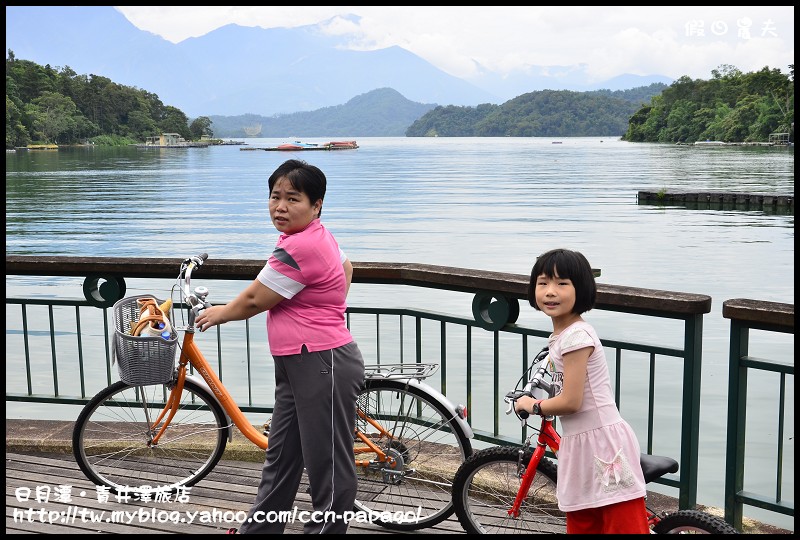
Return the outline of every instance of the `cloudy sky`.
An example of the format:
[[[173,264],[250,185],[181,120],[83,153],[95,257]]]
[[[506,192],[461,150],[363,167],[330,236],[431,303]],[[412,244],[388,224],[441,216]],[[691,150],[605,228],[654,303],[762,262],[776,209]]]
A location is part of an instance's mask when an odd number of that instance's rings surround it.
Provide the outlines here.
[[[755,71],[767,66],[788,73],[788,65],[794,63],[794,7],[783,6],[585,7],[497,7],[321,6],[257,7],[166,7],[116,7],[136,26],[176,43],[188,38],[200,36],[226,24],[265,27],[291,27],[322,23],[326,32],[348,36],[354,49],[369,50],[398,45],[412,52],[452,75],[468,79],[477,74],[478,66],[504,75],[531,66],[565,66],[584,65],[587,73],[599,81],[624,73],[708,79],[712,70],[723,64],[733,65],[743,72]]]

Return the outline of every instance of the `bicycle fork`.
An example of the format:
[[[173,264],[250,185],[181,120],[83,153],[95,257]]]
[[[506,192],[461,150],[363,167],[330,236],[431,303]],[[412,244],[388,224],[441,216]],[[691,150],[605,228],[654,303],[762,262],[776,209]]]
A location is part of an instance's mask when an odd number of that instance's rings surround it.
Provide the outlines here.
[[[508,511],[508,515],[513,518],[519,518],[521,505],[527,497],[537,471],[539,463],[544,456],[547,446],[556,454],[560,445],[560,437],[552,426],[552,420],[546,419],[542,419],[542,428],[540,429],[536,447],[527,465],[523,462],[528,444],[519,449],[517,469],[521,480],[515,499],[511,507]]]
[[[151,434],[161,422],[165,415],[169,414],[156,435],[151,438],[148,446],[153,447],[157,445],[159,440],[173,419],[177,411],[184,384],[186,371],[185,368],[178,371],[179,375],[176,383],[174,387],[170,392],[167,402],[156,420],[152,423],[149,419],[149,410],[146,402],[144,402],[144,410],[149,426],[149,430]]]
[[[520,508],[530,489],[539,463],[545,452],[546,444],[539,442],[533,454],[526,467],[524,462],[525,448],[518,449],[518,474],[524,469],[521,475],[521,479],[520,486],[512,506],[508,511],[508,515],[513,518],[518,518],[520,514]]]

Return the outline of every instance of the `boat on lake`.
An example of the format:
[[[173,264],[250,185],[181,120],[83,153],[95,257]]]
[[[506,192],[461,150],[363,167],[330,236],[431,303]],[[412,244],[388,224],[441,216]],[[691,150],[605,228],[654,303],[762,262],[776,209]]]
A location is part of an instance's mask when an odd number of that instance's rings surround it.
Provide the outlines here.
[[[295,141],[290,143],[285,143],[272,147],[248,148],[240,148],[240,150],[254,150],[277,151],[297,151],[320,150],[331,150],[354,149],[360,148],[355,141],[332,141],[324,143],[311,143]]]
[[[332,141],[324,144],[331,150],[344,149],[357,149],[358,147],[356,141]]]
[[[320,149],[320,145],[316,143],[308,143],[297,141],[290,143],[285,143],[274,147],[275,150],[286,151],[311,150],[315,150]]]

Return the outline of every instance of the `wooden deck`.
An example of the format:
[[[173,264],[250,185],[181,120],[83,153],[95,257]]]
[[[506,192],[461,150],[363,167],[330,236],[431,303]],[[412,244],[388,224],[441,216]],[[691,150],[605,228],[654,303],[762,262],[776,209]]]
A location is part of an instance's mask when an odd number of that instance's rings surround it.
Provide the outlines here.
[[[247,512],[255,497],[262,464],[236,461],[221,461],[208,477],[189,490],[188,502],[140,501],[119,502],[112,493],[107,502],[99,502],[96,487],[88,481],[76,464],[71,454],[34,452],[28,453],[6,453],[6,533],[39,533],[50,534],[83,533],[142,534],[220,534],[239,524],[229,521],[236,512]],[[455,517],[451,517],[440,525],[418,531],[392,531],[375,524],[351,523],[347,534],[465,534]],[[306,492],[307,484],[304,478],[295,503],[299,510],[312,510],[310,495]],[[287,524],[286,533],[302,534],[302,522]],[[114,511],[126,511],[124,521],[111,517]],[[58,490],[69,494],[69,498],[58,496]],[[174,524],[171,519],[184,519]],[[188,516],[195,516],[190,524]]]
[[[70,453],[18,452],[6,452],[6,533],[63,534],[101,533],[120,534],[222,534],[237,524],[230,521],[235,513],[248,511],[255,496],[261,469],[261,463],[233,461],[221,461],[208,477],[190,489],[187,502],[167,501],[137,501],[119,502],[112,493],[107,501],[100,502],[96,488],[81,472]],[[455,517],[451,516],[439,525],[416,531],[395,531],[373,524],[351,522],[347,534],[466,534]],[[792,531],[746,519],[745,534],[794,534]],[[312,510],[310,496],[306,491],[308,483],[304,478],[295,503],[299,510]],[[647,501],[663,508],[674,508],[674,499],[651,492]],[[302,534],[302,525],[299,521],[286,525],[286,534]],[[112,512],[124,512],[122,519],[112,518]],[[60,498],[58,490],[70,494],[70,499]],[[699,506],[700,511],[720,510]],[[174,518],[185,521],[172,522]]]
[[[68,430],[63,422],[50,422],[38,421],[6,419],[6,532],[51,534],[96,532],[118,534],[146,533],[189,534],[223,533],[239,524],[231,522],[235,513],[246,513],[254,500],[262,466],[261,462],[222,460],[205,479],[189,489],[188,502],[166,501],[117,501],[114,495],[101,502],[96,487],[84,475],[75,462],[66,435]],[[465,534],[456,517],[452,516],[438,525],[416,531],[393,531],[376,524],[350,522],[348,534]],[[793,534],[793,531],[745,518],[744,532],[754,534]],[[674,498],[650,491],[647,505],[659,513],[676,509],[678,503]],[[295,504],[299,511],[312,509],[307,481],[304,476]],[[298,521],[286,526],[286,533],[301,534],[303,525]],[[699,505],[697,509],[722,517],[722,510]],[[127,512],[125,520],[112,519],[112,512]],[[172,523],[173,516],[184,518],[184,522]],[[68,498],[59,496],[58,491],[69,494]],[[30,432],[37,432],[38,438],[31,438]]]

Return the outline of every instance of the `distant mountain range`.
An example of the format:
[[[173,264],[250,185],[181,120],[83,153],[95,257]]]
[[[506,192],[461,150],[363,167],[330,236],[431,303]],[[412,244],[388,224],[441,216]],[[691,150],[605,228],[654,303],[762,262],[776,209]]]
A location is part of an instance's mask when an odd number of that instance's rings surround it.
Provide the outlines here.
[[[55,67],[69,67],[77,73],[104,76],[120,84],[141,88],[158,95],[164,104],[177,107],[191,117],[240,116],[250,114],[271,117],[335,107],[343,107],[376,89],[394,89],[415,106],[426,104],[473,106],[485,103],[499,104],[524,93],[547,88],[583,91],[602,89],[619,90],[673,81],[667,77],[623,75],[596,85],[582,85],[579,72],[571,71],[571,77],[546,75],[534,69],[527,75],[503,78],[487,73],[481,79],[481,87],[450,75],[403,48],[394,47],[373,51],[351,51],[343,48],[343,38],[323,35],[316,26],[268,29],[227,25],[198,38],[191,38],[176,44],[137,28],[111,6],[6,6],[6,50],[12,50],[17,58]],[[261,123],[268,130],[272,121]]]
[[[435,108],[435,104],[424,104],[412,102],[393,89],[382,88],[354,97],[343,105],[327,107],[316,110],[268,117],[252,114],[229,116],[210,115],[214,137],[227,138],[260,137],[375,137],[406,136],[406,130],[411,124],[431,110]]]
[[[485,104],[476,107],[460,106],[439,106],[412,102],[392,88],[377,89],[349,100],[346,104],[309,111],[268,117],[252,114],[232,116],[210,116],[214,136],[222,138],[266,137],[331,137],[340,138],[363,137],[413,136],[621,136],[627,130],[629,118],[638,109],[668,87],[662,83],[654,83],[648,86],[621,91],[537,91],[524,94],[501,105]]]

